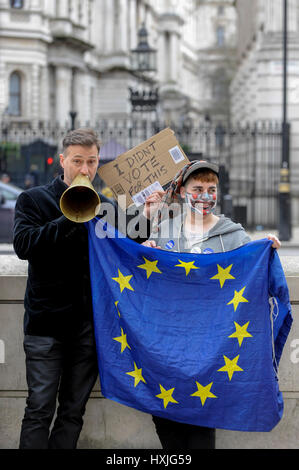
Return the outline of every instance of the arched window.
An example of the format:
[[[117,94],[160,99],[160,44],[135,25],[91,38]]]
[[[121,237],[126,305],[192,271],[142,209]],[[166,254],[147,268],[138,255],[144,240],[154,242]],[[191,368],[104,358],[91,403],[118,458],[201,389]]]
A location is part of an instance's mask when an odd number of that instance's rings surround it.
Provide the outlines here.
[[[19,73],[18,72],[14,72],[10,75],[9,84],[9,104],[8,111],[10,115],[16,116],[20,116],[21,114],[21,78]]]
[[[11,8],[19,9],[23,8],[24,4],[24,0],[10,0],[10,4]]]

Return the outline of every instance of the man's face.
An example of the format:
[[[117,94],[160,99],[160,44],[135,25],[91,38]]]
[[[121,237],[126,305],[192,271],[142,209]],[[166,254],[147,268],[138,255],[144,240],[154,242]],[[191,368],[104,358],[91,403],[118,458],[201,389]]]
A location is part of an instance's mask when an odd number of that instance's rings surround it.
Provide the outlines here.
[[[64,179],[65,183],[69,186],[73,180],[78,174],[82,174],[89,177],[90,181],[93,181],[97,171],[99,159],[98,150],[96,145],[90,146],[74,145],[70,145],[66,150],[64,154],[60,154],[60,163],[64,171]]]
[[[185,185],[181,187],[180,192],[182,198],[186,198],[186,193],[192,207],[198,209],[204,216],[209,214],[216,204],[217,198],[217,187],[216,183],[212,182],[207,182],[197,179],[190,177]]]

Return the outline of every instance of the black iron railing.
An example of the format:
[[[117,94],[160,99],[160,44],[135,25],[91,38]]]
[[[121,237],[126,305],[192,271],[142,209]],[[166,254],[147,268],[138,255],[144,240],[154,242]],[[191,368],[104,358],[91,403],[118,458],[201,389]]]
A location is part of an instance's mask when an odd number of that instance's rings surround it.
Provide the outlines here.
[[[157,122],[150,122],[140,117],[139,119],[119,120],[103,120],[94,126],[102,142],[101,155],[101,164],[114,159],[121,153],[137,145],[166,127],[171,127],[185,152],[190,160],[202,158],[217,162],[221,166],[223,178],[220,185],[222,202],[225,195],[231,195],[234,208],[233,217],[241,222],[247,227],[278,227],[278,193],[280,169],[282,131],[280,123],[264,122],[241,126],[228,127],[221,124],[213,125],[209,122],[196,126],[178,126]],[[10,174],[13,182],[24,188],[24,177],[33,168],[38,171],[40,184],[48,181],[60,171],[58,156],[61,148],[62,139],[69,129],[42,123],[36,127],[25,124],[14,124],[1,123],[0,128],[0,172],[6,172]]]

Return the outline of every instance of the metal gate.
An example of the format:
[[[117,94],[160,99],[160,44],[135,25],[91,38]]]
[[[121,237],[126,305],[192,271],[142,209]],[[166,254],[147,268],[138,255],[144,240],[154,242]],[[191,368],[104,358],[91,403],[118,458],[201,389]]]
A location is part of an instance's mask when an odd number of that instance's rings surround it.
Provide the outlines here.
[[[232,218],[240,222],[247,228],[263,228],[277,227],[279,215],[278,193],[280,173],[282,130],[280,123],[262,123],[250,125],[228,128],[219,125],[214,128],[210,126],[204,126],[198,129],[182,130],[177,133],[179,140],[192,157],[201,157],[218,163],[222,170],[222,181],[220,181],[221,199],[228,194],[232,197],[233,211]]]
[[[221,124],[213,125],[209,122],[196,126],[178,126],[142,120],[107,120],[102,121],[93,127],[97,132],[102,142],[103,157],[100,164],[114,159],[118,154],[135,146],[168,126],[174,130],[177,138],[189,159],[202,158],[217,162],[221,166],[222,178],[220,182],[221,202],[226,195],[232,196],[233,209],[232,218],[239,221],[247,228],[255,228],[260,226],[269,228],[278,226],[278,192],[282,134],[281,123],[263,122],[244,126],[226,127]],[[6,167],[6,171],[11,171],[18,180],[14,182],[18,185],[28,164],[34,158],[40,174],[40,183],[50,179],[59,168],[58,155],[54,158],[54,163],[52,167],[46,166],[48,152],[54,157],[54,151],[60,149],[62,139],[68,130],[47,124],[36,128],[10,125],[0,128],[0,139],[1,143],[0,162],[2,170]],[[33,151],[40,139],[43,143],[43,150],[40,145],[40,155]],[[13,160],[15,167],[19,161],[20,167],[18,171],[12,167]]]

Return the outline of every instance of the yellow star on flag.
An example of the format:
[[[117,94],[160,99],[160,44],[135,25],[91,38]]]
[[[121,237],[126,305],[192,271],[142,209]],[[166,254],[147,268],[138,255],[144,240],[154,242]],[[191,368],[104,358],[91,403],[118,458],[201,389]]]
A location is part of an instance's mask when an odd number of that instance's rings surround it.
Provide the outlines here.
[[[245,298],[243,296],[244,291],[246,287],[245,285],[239,292],[235,290],[233,299],[229,302],[228,301],[227,305],[233,304],[234,308],[234,310],[235,312],[237,308],[239,304],[239,303],[243,303],[250,302]]]
[[[139,383],[141,381],[145,383],[147,383],[146,382],[142,375],[142,368],[138,369],[136,364],[134,361],[134,371],[128,372],[126,374],[131,376],[134,377],[135,381],[134,382],[134,387],[136,387]]]
[[[239,346],[241,346],[244,339],[245,338],[253,337],[252,336],[247,330],[249,323],[249,321],[241,327],[238,323],[234,322],[236,329],[236,331],[228,337],[231,338],[237,338],[238,340]]]
[[[154,261],[150,261],[144,257],[143,258],[145,262],[144,264],[138,266],[138,268],[144,269],[145,270],[147,275],[147,279],[150,277],[153,272],[162,274],[160,270],[157,267],[158,260]]]
[[[193,396],[200,397],[201,401],[203,407],[207,398],[217,398],[210,390],[213,384],[213,382],[212,382],[206,386],[202,386],[201,384],[196,381],[197,386],[198,390],[194,393],[190,395]]]
[[[179,403],[172,397],[173,391],[176,389],[174,388],[168,390],[164,389],[162,385],[159,384],[161,393],[155,396],[163,400],[164,406],[165,409],[168,406],[169,402],[174,403]]]
[[[218,270],[218,274],[217,274],[210,279],[218,279],[220,283],[221,288],[222,288],[226,280],[231,279],[236,279],[230,273],[230,271],[233,265],[232,264],[226,268],[224,268],[217,264]]]
[[[181,263],[174,266],[179,267],[183,267],[186,271],[186,277],[189,274],[191,269],[199,269],[199,267],[194,266],[194,261],[188,262],[184,262],[180,260],[178,261]]]
[[[123,330],[121,327],[121,336],[113,338],[113,339],[121,344],[121,353],[128,347],[130,349],[131,349],[127,342],[127,335],[123,333],[125,332]]]
[[[231,360],[224,355],[225,366],[221,367],[223,368],[218,369],[218,371],[227,372],[229,377],[229,380],[231,380],[234,373],[234,372],[239,371],[243,371],[243,369],[237,365],[238,359],[239,359],[239,355],[235,357],[235,358]]]
[[[121,273],[119,269],[118,268],[118,272],[119,276],[115,278],[111,278],[114,280],[119,283],[120,289],[122,293],[125,288],[134,291],[129,282],[132,277],[134,277],[131,275],[125,276]]]

